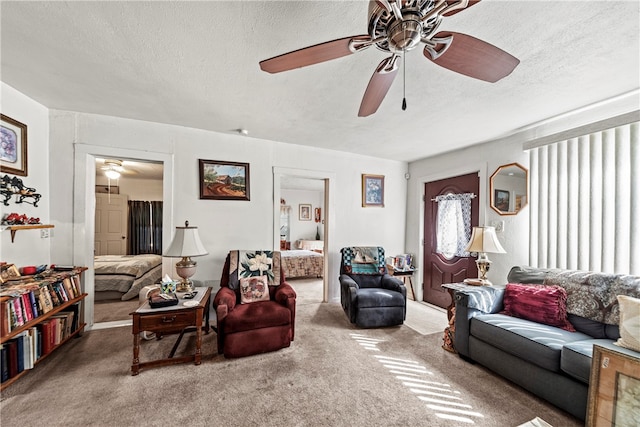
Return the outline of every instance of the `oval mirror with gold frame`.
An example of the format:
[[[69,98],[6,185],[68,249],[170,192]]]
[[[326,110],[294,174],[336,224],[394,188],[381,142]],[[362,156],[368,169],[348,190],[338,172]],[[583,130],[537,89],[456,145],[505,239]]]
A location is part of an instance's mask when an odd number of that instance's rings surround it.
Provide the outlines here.
[[[517,163],[511,163],[499,166],[490,178],[490,204],[491,208],[501,215],[515,215],[527,205],[529,196],[528,187],[528,169]]]

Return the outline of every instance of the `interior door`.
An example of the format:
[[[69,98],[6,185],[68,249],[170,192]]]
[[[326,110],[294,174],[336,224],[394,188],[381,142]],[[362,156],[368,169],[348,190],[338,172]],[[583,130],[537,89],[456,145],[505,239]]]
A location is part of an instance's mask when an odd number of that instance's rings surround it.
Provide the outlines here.
[[[423,300],[427,302],[443,308],[449,307],[451,300],[449,293],[440,286],[445,283],[455,283],[463,281],[466,277],[477,277],[477,269],[474,257],[463,257],[453,256],[449,257],[437,252],[437,230],[438,204],[435,200],[437,196],[449,194],[459,194],[468,193],[479,194],[479,178],[477,173],[465,175],[427,183],[425,185],[424,221]],[[471,201],[471,220],[468,232],[470,237],[472,227],[478,225],[478,197],[474,197]]]
[[[117,194],[100,194],[96,194],[95,227],[95,255],[126,255],[127,251],[127,231],[128,196]]]

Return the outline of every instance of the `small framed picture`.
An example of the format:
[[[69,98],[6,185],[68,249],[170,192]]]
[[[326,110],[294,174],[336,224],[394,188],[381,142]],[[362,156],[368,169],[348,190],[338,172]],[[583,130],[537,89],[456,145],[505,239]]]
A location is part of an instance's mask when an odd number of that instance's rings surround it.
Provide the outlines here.
[[[249,163],[231,162],[199,159],[199,166],[200,190],[200,199],[225,200],[250,200],[250,178]]]
[[[384,207],[384,181],[385,177],[382,175],[378,175],[362,174],[362,207]]]
[[[299,204],[299,220],[304,221],[311,221],[311,215],[312,205],[310,204]]]
[[[502,212],[509,212],[510,200],[510,195],[509,191],[497,189],[494,192],[494,202],[493,204],[496,209]]]
[[[0,269],[0,283],[3,283],[11,279],[15,278],[20,277],[20,273],[17,267],[13,264],[4,264]]]
[[[26,125],[3,114],[0,114],[0,172],[23,176],[27,176],[27,125]]]

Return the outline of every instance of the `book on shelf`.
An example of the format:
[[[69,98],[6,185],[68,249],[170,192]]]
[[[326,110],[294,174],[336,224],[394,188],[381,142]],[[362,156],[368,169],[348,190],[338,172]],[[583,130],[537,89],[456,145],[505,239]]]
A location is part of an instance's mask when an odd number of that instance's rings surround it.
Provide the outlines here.
[[[4,382],[9,379],[9,366],[8,349],[8,345],[4,344],[0,344],[0,382]]]

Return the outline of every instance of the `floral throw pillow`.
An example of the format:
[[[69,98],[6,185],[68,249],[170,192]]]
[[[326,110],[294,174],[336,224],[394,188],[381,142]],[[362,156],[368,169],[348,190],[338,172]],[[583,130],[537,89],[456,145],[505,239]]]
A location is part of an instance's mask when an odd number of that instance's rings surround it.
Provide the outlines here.
[[[240,279],[240,287],[241,303],[244,304],[259,301],[270,300],[268,282],[267,276],[260,276],[244,277]]]

